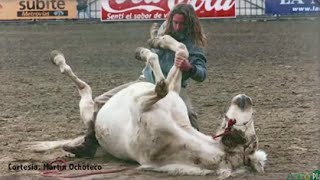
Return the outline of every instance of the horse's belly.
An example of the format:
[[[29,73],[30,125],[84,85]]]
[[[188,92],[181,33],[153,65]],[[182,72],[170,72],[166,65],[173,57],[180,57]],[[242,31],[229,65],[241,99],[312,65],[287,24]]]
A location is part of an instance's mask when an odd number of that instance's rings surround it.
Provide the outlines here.
[[[127,137],[131,124],[131,114],[129,108],[127,104],[123,104],[120,108],[114,109],[116,108],[106,106],[102,108],[99,112],[96,120],[95,125],[96,136],[101,146],[111,154],[121,159],[130,159],[127,149]]]
[[[124,138],[123,138],[125,131],[127,125],[122,123],[123,125],[122,127],[118,126],[120,125],[113,122],[112,123],[113,118],[107,119],[101,119],[97,118],[95,125],[96,136],[98,140],[100,145],[107,151],[111,154],[119,158],[123,159],[127,159],[128,157],[126,151]],[[121,118],[117,120],[121,121]]]
[[[147,83],[137,83],[121,91],[114,96],[102,107],[97,116],[95,124],[96,135],[99,142],[101,146],[111,154],[121,159],[137,160],[132,156],[130,144],[133,138],[133,134],[137,131],[137,125],[133,122],[138,122],[140,115],[138,104],[134,101],[136,96],[151,88],[154,88],[154,85]]]
[[[185,106],[179,95],[171,92],[163,99],[153,105],[152,109],[146,112],[141,112],[139,105],[141,103],[136,102],[135,95],[140,94],[147,88],[142,89],[136,86],[134,88],[141,91],[130,91],[130,87],[117,94],[105,104],[98,114],[95,125],[97,138],[101,146],[111,154],[119,158],[132,160],[140,162],[145,162],[152,158],[153,154],[158,154],[163,147],[168,146],[176,137],[175,135],[177,126],[184,126],[190,124]]]

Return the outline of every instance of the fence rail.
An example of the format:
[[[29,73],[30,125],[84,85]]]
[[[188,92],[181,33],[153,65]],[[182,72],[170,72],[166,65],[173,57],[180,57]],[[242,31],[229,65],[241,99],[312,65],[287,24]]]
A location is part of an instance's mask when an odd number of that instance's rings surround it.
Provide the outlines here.
[[[236,0],[236,15],[239,16],[256,16],[265,15],[265,5],[264,0]]]

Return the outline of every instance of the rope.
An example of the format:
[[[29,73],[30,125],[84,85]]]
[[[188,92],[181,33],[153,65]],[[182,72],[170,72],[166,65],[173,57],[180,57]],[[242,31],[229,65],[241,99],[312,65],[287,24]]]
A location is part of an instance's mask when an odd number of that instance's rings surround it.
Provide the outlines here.
[[[213,135],[213,139],[215,139],[222,136],[229,134],[231,132],[231,128],[234,127],[232,126],[236,124],[236,120],[234,119],[229,119],[228,122],[227,126],[224,131],[224,132],[218,135],[214,136]]]

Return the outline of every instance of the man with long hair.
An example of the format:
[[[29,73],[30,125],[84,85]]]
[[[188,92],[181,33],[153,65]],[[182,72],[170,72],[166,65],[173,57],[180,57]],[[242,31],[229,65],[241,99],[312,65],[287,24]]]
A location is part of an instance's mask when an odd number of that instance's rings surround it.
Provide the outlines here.
[[[183,73],[182,75],[181,90],[180,95],[186,104],[188,111],[190,121],[192,125],[195,129],[199,130],[197,122],[197,116],[192,107],[191,102],[187,94],[186,87],[190,78],[196,81],[201,82],[206,79],[206,63],[207,61],[203,51],[203,49],[206,45],[206,38],[199,20],[192,5],[183,3],[182,3],[175,6],[170,13],[167,20],[162,24],[158,31],[158,35],[169,35],[178,41],[186,45],[189,52],[189,58],[185,59],[182,57],[175,57],[175,53],[173,51],[166,49],[155,49],[154,52],[158,54],[160,63],[161,69],[166,77],[173,65],[174,65],[180,69]],[[153,77],[151,68],[145,68],[144,75],[147,81],[155,83]]]
[[[183,41],[184,39],[189,38],[195,41],[196,45],[202,48],[206,46],[206,38],[199,20],[192,5],[183,3],[175,6],[175,7],[170,13],[168,19],[164,22],[160,28],[160,29],[163,28],[164,32],[159,32],[159,35],[167,34],[170,35],[179,41]],[[167,26],[167,22],[169,22],[168,24]]]
[[[182,78],[180,95],[187,107],[189,117],[191,124],[195,129],[199,130],[197,122],[197,116],[192,106],[186,90],[187,85],[190,78],[196,81],[201,82],[206,79],[206,58],[202,49],[206,46],[206,39],[198,18],[192,5],[183,3],[175,6],[170,13],[167,20],[163,23],[158,32],[158,35],[162,35],[166,34],[171,36],[181,43],[185,44],[189,52],[189,58],[185,59],[182,57],[175,57],[175,52],[167,49],[153,49],[154,52],[158,54],[161,69],[164,75],[167,76],[172,66],[174,65],[182,71]],[[115,88],[99,96],[94,99],[96,112],[85,136],[84,142],[80,145],[74,146],[65,145],[63,149],[74,154],[79,157],[93,157],[99,145],[95,136],[94,123],[98,111],[113,95],[132,84],[137,82],[144,81],[155,83],[154,77],[151,68],[147,67],[137,81],[128,83]]]

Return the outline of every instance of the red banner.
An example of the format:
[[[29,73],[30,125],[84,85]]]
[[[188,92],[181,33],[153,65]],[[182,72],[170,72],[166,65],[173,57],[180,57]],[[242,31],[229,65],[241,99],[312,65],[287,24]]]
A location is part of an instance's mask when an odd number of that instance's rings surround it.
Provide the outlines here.
[[[235,0],[101,0],[101,21],[121,21],[144,20],[153,20],[166,19],[168,12],[177,4],[182,2],[191,4],[195,9],[197,14],[201,19],[208,18],[230,18],[235,17]]]

